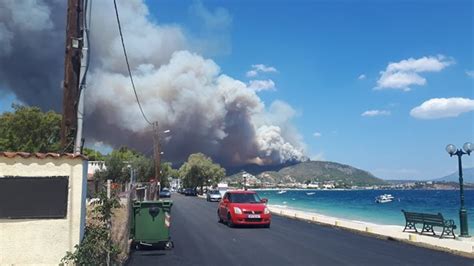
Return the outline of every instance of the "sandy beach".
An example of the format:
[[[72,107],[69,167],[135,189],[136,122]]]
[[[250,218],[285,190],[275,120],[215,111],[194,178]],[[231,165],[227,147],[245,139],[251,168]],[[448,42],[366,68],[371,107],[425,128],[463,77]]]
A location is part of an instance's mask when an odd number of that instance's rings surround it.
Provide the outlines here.
[[[456,239],[448,238],[439,239],[437,236],[423,235],[413,232],[403,232],[404,226],[396,225],[383,225],[366,222],[342,219],[329,216],[317,213],[292,209],[284,206],[274,205],[267,205],[273,214],[284,216],[316,223],[338,227],[382,238],[396,240],[430,248],[447,251],[474,258],[474,238],[460,238],[456,237]],[[435,229],[436,232],[439,236],[441,233]]]

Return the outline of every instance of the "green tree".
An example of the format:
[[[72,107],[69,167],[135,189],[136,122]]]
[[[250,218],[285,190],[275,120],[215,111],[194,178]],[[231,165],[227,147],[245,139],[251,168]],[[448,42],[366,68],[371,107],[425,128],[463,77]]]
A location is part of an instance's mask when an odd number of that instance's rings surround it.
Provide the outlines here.
[[[60,151],[60,139],[61,115],[51,111],[43,113],[39,107],[30,107],[14,104],[12,106],[14,112],[6,112],[0,115],[0,151],[7,151],[40,152],[56,152]]]
[[[90,148],[83,148],[83,154],[88,157],[89,161],[104,161],[106,157],[98,151],[95,150]]]
[[[155,170],[154,167],[154,161],[151,159],[142,155],[131,160],[131,164],[133,168],[136,172],[136,181],[141,182],[145,182],[149,181],[151,177],[154,177]]]
[[[201,192],[204,185],[215,185],[221,181],[225,176],[225,169],[218,164],[213,163],[212,159],[201,153],[198,153],[189,155],[187,162],[184,163],[179,170],[179,174],[183,181],[185,187],[201,187]]]
[[[161,163],[161,168],[160,166],[161,172],[161,187],[168,187],[170,186],[169,179],[172,178],[176,178],[179,176],[179,172],[177,169],[173,169],[172,164],[173,163],[167,162],[163,162],[165,163]]]

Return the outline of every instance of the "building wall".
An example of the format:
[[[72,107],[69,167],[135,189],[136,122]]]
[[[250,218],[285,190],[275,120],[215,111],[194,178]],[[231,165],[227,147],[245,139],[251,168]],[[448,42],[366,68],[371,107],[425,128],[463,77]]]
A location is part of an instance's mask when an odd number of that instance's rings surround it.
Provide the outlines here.
[[[0,265],[9,264],[59,264],[61,259],[65,256],[67,251],[73,251],[75,245],[80,243],[84,232],[85,218],[85,200],[87,168],[87,162],[80,157],[72,158],[63,157],[55,158],[48,157],[41,159],[33,157],[25,158],[19,157],[9,158],[0,156],[0,177],[9,176],[39,177],[44,176],[69,176],[67,217],[63,219],[0,219]]]

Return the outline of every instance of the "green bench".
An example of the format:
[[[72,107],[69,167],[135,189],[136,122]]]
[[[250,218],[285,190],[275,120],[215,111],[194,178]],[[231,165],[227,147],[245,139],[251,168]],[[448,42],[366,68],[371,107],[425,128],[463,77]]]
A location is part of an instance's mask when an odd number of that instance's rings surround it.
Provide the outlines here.
[[[440,239],[445,235],[450,235],[456,238],[454,231],[457,227],[452,219],[447,220],[444,219],[441,213],[435,214],[419,213],[413,212],[409,212],[402,210],[405,217],[406,223],[405,227],[403,231],[404,232],[407,230],[413,230],[418,233],[416,226],[416,224],[422,224],[423,228],[420,234],[422,234],[425,232],[430,232],[434,235],[437,235],[434,231],[433,227],[442,227],[443,229],[442,234],[441,232]]]

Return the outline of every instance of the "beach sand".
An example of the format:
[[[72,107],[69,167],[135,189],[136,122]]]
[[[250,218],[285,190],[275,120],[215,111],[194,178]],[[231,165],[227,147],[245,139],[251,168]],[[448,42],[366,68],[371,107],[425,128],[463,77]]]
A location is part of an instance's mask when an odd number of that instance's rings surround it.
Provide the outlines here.
[[[328,216],[317,213],[292,209],[284,206],[268,205],[268,207],[273,214],[293,218],[326,225],[334,226],[349,230],[382,238],[401,241],[412,244],[429,248],[446,251],[469,257],[474,258],[474,237],[462,238],[456,237],[456,239],[448,238],[439,239],[440,232],[435,230],[438,235],[439,236],[423,235],[413,232],[403,232],[404,226],[392,225],[381,225],[367,222],[348,220]]]

